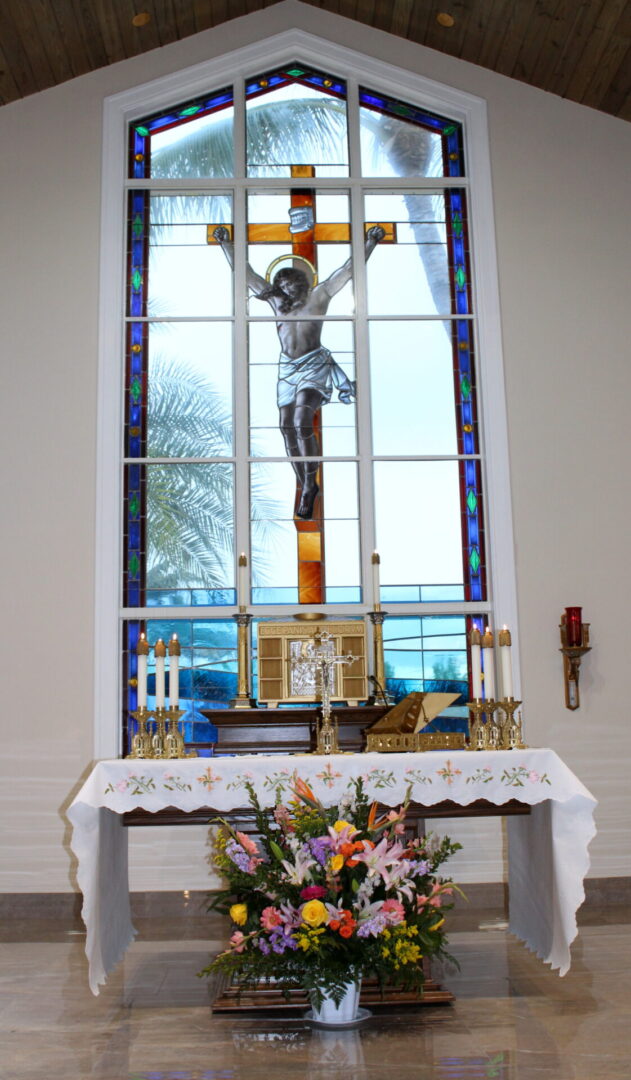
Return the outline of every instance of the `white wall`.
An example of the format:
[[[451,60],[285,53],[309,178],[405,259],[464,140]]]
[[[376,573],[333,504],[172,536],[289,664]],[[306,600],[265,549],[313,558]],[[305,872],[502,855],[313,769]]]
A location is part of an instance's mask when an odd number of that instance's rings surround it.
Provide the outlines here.
[[[4,827],[1,891],[66,891],[74,887],[63,812],[92,761],[94,503],[101,122],[104,97],[294,26],[482,97],[488,101],[501,295],[520,613],[522,677],[528,742],[553,747],[600,800],[590,874],[601,877],[631,874],[628,834],[631,731],[624,692],[631,592],[626,563],[631,514],[626,473],[628,340],[625,290],[630,236],[624,208],[631,160],[631,126],[451,58],[290,1],[0,109],[0,316],[3,374],[0,417],[3,452],[1,562],[3,570],[2,686],[13,707],[4,718],[0,792]],[[131,883],[134,889],[207,888],[203,828],[134,830]],[[582,665],[582,708],[574,714],[564,709],[557,623],[568,604],[583,604],[595,645]],[[449,829],[467,844],[456,869],[462,881],[500,880],[503,872],[499,825],[483,820]]]

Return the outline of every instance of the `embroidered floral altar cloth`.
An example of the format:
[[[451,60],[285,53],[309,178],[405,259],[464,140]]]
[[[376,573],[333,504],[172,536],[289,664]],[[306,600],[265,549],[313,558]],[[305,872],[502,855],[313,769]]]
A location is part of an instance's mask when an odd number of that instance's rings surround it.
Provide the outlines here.
[[[136,934],[131,921],[127,870],[128,839],[120,814],[139,808],[152,812],[172,806],[185,811],[208,807],[209,817],[248,805],[246,783],[251,783],[263,805],[270,806],[291,796],[292,776],[303,778],[326,806],[337,803],[353,778],[362,776],[368,796],[387,806],[400,806],[410,786],[412,802],[427,806],[449,799],[465,806],[481,798],[499,806],[512,798],[532,806],[531,814],[508,818],[509,930],[563,976],[570,967],[570,946],[577,933],[576,912],[584,898],[583,880],[589,867],[588,845],[596,832],[593,817],[596,800],[550,748],[507,751],[435,751],[426,753],[280,756],[259,755],[158,761],[106,760],[97,764],[70,806],[68,815],[73,827],[72,848],[78,860],[78,881],[82,892],[90,986],[95,995]]]

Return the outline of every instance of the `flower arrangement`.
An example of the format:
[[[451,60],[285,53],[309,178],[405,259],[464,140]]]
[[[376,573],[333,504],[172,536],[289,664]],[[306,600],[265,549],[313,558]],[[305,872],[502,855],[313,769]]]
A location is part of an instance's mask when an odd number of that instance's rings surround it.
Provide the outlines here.
[[[241,987],[272,978],[283,988],[300,984],[319,1007],[323,993],[339,1002],[350,983],[369,973],[385,984],[421,991],[423,981],[422,956],[448,956],[445,950],[444,911],[453,905],[454,882],[435,876],[438,867],[461,846],[447,838],[437,841],[431,837],[405,839],[406,804],[378,818],[377,803],[369,804],[361,780],[354,781],[338,805],[326,809],[302,780],[294,780],[294,800],[287,805],[277,804],[272,817],[261,808],[251,785],[248,789],[259,835],[256,840],[221,820],[214,863],[229,885],[216,896],[210,907],[230,914],[234,927],[228,947],[199,974],[226,973]]]

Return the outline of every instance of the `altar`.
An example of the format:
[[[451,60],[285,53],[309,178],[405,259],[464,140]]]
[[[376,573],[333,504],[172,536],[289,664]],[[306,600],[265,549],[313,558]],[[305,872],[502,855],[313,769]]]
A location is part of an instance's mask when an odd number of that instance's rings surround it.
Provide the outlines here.
[[[73,830],[71,845],[78,861],[78,882],[82,892],[90,989],[96,994],[137,933],[131,922],[128,877],[128,834],[122,816],[141,810],[154,814],[170,809],[198,816],[201,810],[210,818],[247,806],[246,782],[252,785],[261,803],[271,808],[277,800],[291,797],[292,778],[296,775],[307,781],[324,805],[336,804],[352,778],[362,777],[368,797],[388,807],[400,806],[409,788],[416,809],[438,807],[447,801],[467,809],[483,801],[498,814],[515,801],[531,811],[508,818],[509,931],[562,975],[570,968],[570,946],[577,933],[576,913],[584,898],[583,880],[589,867],[588,845],[595,834],[594,815],[596,800],[552,749],[505,751],[314,755],[254,755],[174,760],[107,760],[98,762],[67,811]]]

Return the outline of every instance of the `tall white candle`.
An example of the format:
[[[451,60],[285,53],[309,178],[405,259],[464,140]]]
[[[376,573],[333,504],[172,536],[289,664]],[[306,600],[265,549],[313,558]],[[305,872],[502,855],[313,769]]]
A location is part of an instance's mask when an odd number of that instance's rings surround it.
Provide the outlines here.
[[[154,648],[155,662],[156,667],[155,672],[155,690],[156,708],[164,708],[165,704],[165,665],[166,647],[162,639],[158,639]]]
[[[147,702],[147,664],[149,648],[145,633],[142,632],[136,648],[137,658],[137,709],[146,708]]]
[[[379,553],[375,550],[372,554],[372,575],[373,597],[373,602],[376,609],[380,604],[380,558]]]
[[[472,691],[474,700],[480,700],[482,696],[481,657],[481,633],[475,626],[471,631],[470,636],[471,667],[472,683]]]
[[[179,659],[181,652],[180,644],[176,634],[174,633],[169,643],[169,703],[171,708],[177,708],[179,703]]]
[[[513,687],[511,647],[512,643],[510,632],[505,625],[498,635],[503,698],[508,699],[513,698]]]
[[[489,627],[487,627],[485,633],[482,637],[481,644],[484,651],[484,696],[486,700],[490,700],[495,699],[495,674],[494,651],[494,642],[493,635]]]
[[[238,590],[237,601],[239,606],[243,608],[247,606],[248,584],[247,557],[243,551],[239,556],[238,563]]]

